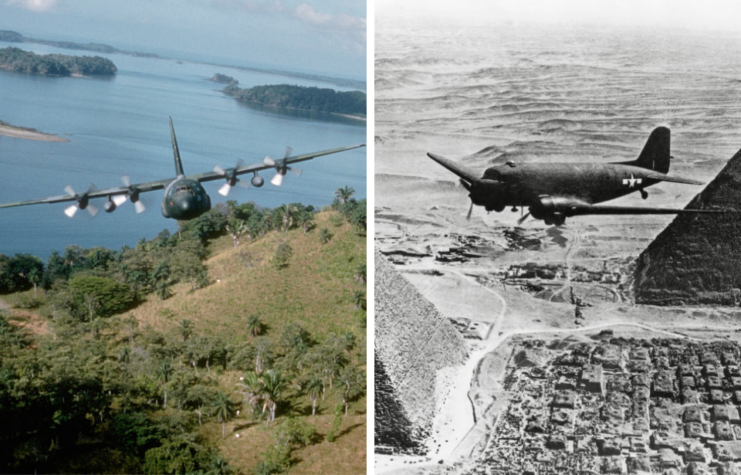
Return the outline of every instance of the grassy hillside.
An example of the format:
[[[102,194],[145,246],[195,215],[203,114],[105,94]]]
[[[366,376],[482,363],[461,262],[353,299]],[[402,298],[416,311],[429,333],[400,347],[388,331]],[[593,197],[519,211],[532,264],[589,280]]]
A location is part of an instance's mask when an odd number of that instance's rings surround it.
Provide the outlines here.
[[[9,428],[0,443],[9,471],[182,473],[200,470],[212,473],[278,473],[281,469],[261,463],[286,446],[284,435],[290,416],[314,428],[309,443],[290,443],[288,473],[366,473],[366,403],[363,385],[352,379],[356,395],[350,395],[347,416],[343,407],[343,374],[353,368],[365,378],[365,314],[354,296],[366,286],[357,274],[366,262],[366,238],[337,211],[325,211],[315,214],[315,229],[305,233],[300,227],[285,232],[273,230],[251,242],[245,237],[236,249],[229,234],[207,240],[208,256],[204,263],[211,284],[196,290],[186,279],[169,287],[172,295],[164,300],[154,292],[143,295],[129,311],[105,318],[69,317],[61,309],[59,288],[33,299],[33,289],[3,296],[0,312],[13,328],[0,334],[0,424]],[[267,426],[262,402],[256,406],[257,421],[245,394],[243,380],[255,371],[255,348],[265,344],[273,351],[261,374],[271,368],[281,371],[285,384],[277,405],[276,420]],[[312,416],[312,402],[306,391],[313,366],[311,358],[340,340],[352,342],[335,353],[343,367],[324,375],[326,391],[317,401],[316,415]],[[52,420],[62,414],[75,414],[59,424],[23,424],[19,419],[34,412],[34,407],[60,406],[48,415]],[[81,408],[57,396],[54,386],[69,380],[76,401],[82,393],[96,401]],[[236,413],[221,422],[212,395],[225,393]],[[278,270],[273,260],[280,244],[287,244],[294,250],[286,266]],[[201,340],[219,348],[205,357],[191,355]],[[256,314],[262,323],[262,335],[253,335],[248,321]],[[28,382],[28,359],[37,361],[39,369]],[[197,403],[196,387],[212,396]],[[323,244],[319,234],[324,227],[333,235]],[[108,271],[84,271],[81,275],[115,275]],[[303,340],[296,343],[296,323],[304,330]],[[32,309],[7,308],[28,306],[33,301]]]

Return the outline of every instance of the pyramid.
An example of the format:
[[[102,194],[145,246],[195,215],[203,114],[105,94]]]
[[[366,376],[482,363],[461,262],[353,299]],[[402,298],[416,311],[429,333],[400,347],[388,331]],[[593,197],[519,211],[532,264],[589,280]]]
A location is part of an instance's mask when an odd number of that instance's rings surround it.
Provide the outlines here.
[[[636,303],[656,305],[717,305],[728,306],[741,304],[741,212],[721,214],[690,214],[678,215],[673,221],[639,256],[634,277],[634,291]],[[686,209],[720,209],[724,210],[741,209],[741,150],[727,164],[714,180],[687,205]]]
[[[383,255],[375,251],[375,401],[376,407],[375,430],[376,452],[389,453],[415,453],[420,450],[431,429],[437,403],[436,396],[449,383],[436,381],[436,376],[441,368],[462,364],[468,358],[463,338],[448,318],[443,315],[405,278],[394,267]]]

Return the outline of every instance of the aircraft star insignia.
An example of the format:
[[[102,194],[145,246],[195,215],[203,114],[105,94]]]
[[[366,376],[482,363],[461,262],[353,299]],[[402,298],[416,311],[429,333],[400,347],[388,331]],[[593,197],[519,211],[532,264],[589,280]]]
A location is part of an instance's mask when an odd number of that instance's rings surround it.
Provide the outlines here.
[[[635,178],[631,172],[631,174],[630,179],[626,178],[622,180],[623,185],[627,185],[630,188],[634,188],[638,183],[638,185],[642,184],[642,179],[640,178]]]

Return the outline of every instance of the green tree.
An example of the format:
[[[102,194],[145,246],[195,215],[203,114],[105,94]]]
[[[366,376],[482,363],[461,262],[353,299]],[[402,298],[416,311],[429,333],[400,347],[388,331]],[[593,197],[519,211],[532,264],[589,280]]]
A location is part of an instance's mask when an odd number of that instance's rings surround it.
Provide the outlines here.
[[[252,336],[256,336],[260,335],[264,332],[265,326],[262,321],[259,314],[253,314],[248,317],[247,326],[249,332]]]
[[[222,423],[222,438],[225,438],[225,424],[235,415],[235,408],[233,403],[229,400],[229,396],[222,392],[218,392],[215,397],[212,404],[213,412],[218,421]]]
[[[306,384],[304,389],[307,395],[312,403],[312,416],[316,415],[316,411],[317,401],[319,396],[323,391],[323,384],[321,378],[315,376],[310,379]]]
[[[289,244],[285,243],[281,243],[278,247],[275,253],[273,260],[273,264],[276,268],[280,270],[288,267],[290,259],[293,254],[293,249]]]
[[[326,228],[322,228],[320,231],[319,235],[319,239],[321,243],[322,244],[326,244],[330,241],[333,236],[331,232]]]
[[[357,400],[361,396],[365,393],[365,373],[359,369],[354,367],[345,367],[340,373],[338,379],[343,387],[343,395],[344,413],[347,417],[350,402]]]
[[[156,374],[157,380],[162,381],[163,399],[163,408],[167,409],[168,394],[167,390],[168,384],[172,376],[174,369],[172,363],[169,359],[165,359],[160,362],[156,369]]]
[[[261,374],[260,377],[263,389],[262,399],[264,403],[263,408],[263,412],[268,411],[267,426],[269,426],[271,421],[275,420],[278,405],[281,400],[282,394],[286,387],[286,383],[283,379],[279,371],[271,369]]]
[[[108,278],[88,275],[76,275],[69,279],[68,288],[72,295],[75,304],[80,308],[84,307],[89,315],[93,313],[100,316],[104,317],[123,312],[129,308],[133,302],[133,297],[128,287],[113,280]],[[94,312],[85,304],[86,299],[92,304],[94,301],[99,306]]]
[[[367,303],[366,296],[364,290],[357,290],[353,293],[352,300],[351,298],[355,310],[361,309],[366,311]]]
[[[339,188],[335,191],[335,195],[338,200],[341,204],[344,204],[354,195],[355,191],[354,189],[348,186],[343,186],[345,187]]]

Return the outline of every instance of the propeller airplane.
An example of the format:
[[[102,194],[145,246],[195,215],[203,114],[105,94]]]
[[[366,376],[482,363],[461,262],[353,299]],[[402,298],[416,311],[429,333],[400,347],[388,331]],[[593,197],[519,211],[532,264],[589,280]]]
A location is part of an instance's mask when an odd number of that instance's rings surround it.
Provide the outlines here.
[[[123,186],[98,190],[93,186],[83,193],[78,193],[70,186],[65,187],[65,195],[4,204],[0,204],[0,208],[5,208],[47,203],[75,202],[63,211],[68,217],[72,217],[80,210],[87,210],[92,217],[98,213],[98,207],[89,201],[98,198],[108,198],[103,207],[107,213],[111,213],[128,200],[134,204],[137,214],[145,211],[145,206],[140,200],[140,194],[157,190],[165,190],[161,208],[164,217],[179,220],[188,220],[196,218],[211,209],[211,198],[200,183],[218,180],[226,180],[217,192],[223,196],[227,196],[232,188],[237,185],[247,188],[251,185],[258,188],[263,186],[264,180],[257,172],[274,168],[276,172],[270,183],[280,187],[288,170],[301,176],[301,170],[290,165],[322,156],[359,148],[366,145],[362,144],[292,156],[292,150],[289,146],[283,159],[275,160],[267,156],[259,163],[245,166],[239,159],[234,167],[225,169],[217,165],[213,171],[186,176],[183,169],[172,120],[169,119],[176,177],[142,183],[132,184],[128,176],[122,177]],[[249,183],[241,181],[239,176],[252,173]]]
[[[632,161],[612,163],[550,163],[546,164],[509,162],[486,169],[482,177],[453,161],[432,153],[426,154],[433,160],[458,176],[461,184],[469,193],[471,204],[467,216],[469,220],[474,205],[482,206],[488,211],[500,212],[511,205],[513,212],[528,206],[529,210],[517,223],[521,224],[528,216],[544,221],[548,225],[563,225],[567,218],[583,215],[668,214],[697,213],[725,213],[737,211],[710,209],[681,209],[646,207],[631,207],[597,204],[639,191],[643,199],[649,198],[645,188],[660,182],[667,182],[700,185],[704,183],[691,179],[667,175],[670,163],[670,129],[658,126],[650,135],[639,157]]]

